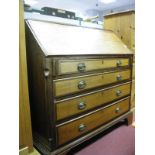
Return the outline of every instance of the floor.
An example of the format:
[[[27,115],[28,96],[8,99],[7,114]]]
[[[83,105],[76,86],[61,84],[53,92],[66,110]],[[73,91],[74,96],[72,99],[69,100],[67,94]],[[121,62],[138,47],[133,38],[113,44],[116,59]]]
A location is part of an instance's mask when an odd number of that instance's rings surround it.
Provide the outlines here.
[[[88,142],[85,144],[79,146],[75,149],[71,151],[68,155],[135,155],[135,130],[134,126],[127,126],[121,123],[120,123],[116,125],[111,129],[107,130],[106,133],[103,133],[97,136],[89,142]]]
[[[120,122],[104,132],[100,134],[99,134],[90,140],[82,144],[70,151],[67,155],[135,155],[135,124],[133,119],[133,124],[129,126],[123,123],[125,122]],[[39,155],[39,153],[37,152],[33,152],[33,153],[29,155]]]
[[[42,155],[34,148],[33,150],[30,154],[28,151],[28,147],[26,147],[24,148],[19,150],[19,155]]]
[[[40,155],[40,154],[34,147],[34,151],[33,152],[28,154],[29,155]]]

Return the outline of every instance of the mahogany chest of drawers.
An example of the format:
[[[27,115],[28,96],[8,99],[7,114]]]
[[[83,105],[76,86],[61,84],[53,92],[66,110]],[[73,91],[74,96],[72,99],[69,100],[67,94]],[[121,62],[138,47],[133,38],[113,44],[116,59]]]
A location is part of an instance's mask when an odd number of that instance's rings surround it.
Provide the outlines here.
[[[64,154],[74,147],[102,132],[109,127],[115,124],[121,120],[126,120],[130,125],[132,116],[130,99],[132,82],[132,64],[133,54],[111,31],[107,31],[87,28],[70,25],[65,25],[42,21],[31,20],[27,20],[26,23],[27,52],[29,84],[29,88],[31,108],[31,112],[33,132],[34,144],[42,154],[49,154],[53,155],[58,154]]]

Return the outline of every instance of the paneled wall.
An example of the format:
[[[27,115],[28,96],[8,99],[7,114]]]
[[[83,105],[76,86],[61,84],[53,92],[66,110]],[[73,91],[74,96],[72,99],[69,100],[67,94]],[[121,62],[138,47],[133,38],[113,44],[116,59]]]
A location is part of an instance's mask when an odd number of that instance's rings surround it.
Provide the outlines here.
[[[129,12],[124,12],[113,14],[106,15],[104,18],[104,29],[112,30],[130,49],[134,50],[135,48],[135,21],[134,23],[135,19],[135,12],[133,11],[127,11]]]
[[[104,29],[111,30],[128,46],[131,50],[135,52],[135,11],[126,11],[128,12],[123,12],[115,13],[104,16]],[[135,60],[133,63],[132,84],[131,104],[131,107],[134,108],[135,106]]]

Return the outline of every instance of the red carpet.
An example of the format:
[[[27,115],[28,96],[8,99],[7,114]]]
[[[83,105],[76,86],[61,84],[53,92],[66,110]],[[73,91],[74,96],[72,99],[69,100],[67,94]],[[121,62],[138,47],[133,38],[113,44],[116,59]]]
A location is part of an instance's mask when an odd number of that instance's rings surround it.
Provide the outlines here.
[[[78,155],[135,155],[135,128],[131,126],[122,125],[120,126],[118,128],[118,126],[113,129],[109,129],[112,130],[112,131],[103,135],[100,134],[96,139],[91,141],[92,142],[87,142],[87,144],[84,144],[80,146],[75,150],[69,153],[71,155],[71,154]]]

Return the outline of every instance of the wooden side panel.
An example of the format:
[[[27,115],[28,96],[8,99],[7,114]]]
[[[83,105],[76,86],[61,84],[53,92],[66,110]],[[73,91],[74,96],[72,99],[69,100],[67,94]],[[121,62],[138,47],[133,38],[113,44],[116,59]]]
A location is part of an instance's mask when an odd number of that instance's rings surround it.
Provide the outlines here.
[[[131,90],[132,88],[131,95],[131,108],[134,108],[135,106],[135,80],[132,80],[132,86]]]
[[[44,54],[42,50],[38,44],[35,37],[30,30],[27,24],[26,25],[26,43],[27,53],[28,59],[27,57],[28,67],[28,78],[29,86],[30,100],[31,110],[32,122],[32,126],[35,137],[44,141],[46,146],[49,147],[50,143],[48,139],[51,138],[52,129],[51,128],[51,120],[50,113],[51,115],[53,109],[51,107],[49,103],[49,99],[51,104],[52,98],[51,100],[52,92],[50,97],[48,95],[51,90],[49,89],[48,91],[48,86],[47,84],[49,80],[52,81],[50,76],[47,78],[45,77],[44,72],[46,68],[46,64],[47,62]],[[50,69],[50,74],[52,74],[51,70]],[[51,88],[52,90],[52,85]]]
[[[120,98],[122,97],[130,94],[130,83],[123,85],[112,88],[105,90],[101,91],[88,95],[65,101],[64,101],[57,103],[56,107],[57,113],[57,120],[58,120],[74,115],[93,108],[104,104]],[[82,104],[84,108],[79,108],[81,107],[80,105]],[[121,92],[120,93],[120,94],[117,93]]]
[[[60,145],[73,139],[89,131],[90,131],[95,128],[105,123],[129,110],[129,98],[127,99],[122,101],[116,104],[105,109],[103,109],[94,113],[90,115],[75,121],[71,123],[69,123],[65,125],[58,127],[58,141],[59,145]]]
[[[20,1],[20,27],[19,34],[20,32],[19,53],[19,146],[20,148],[27,147],[28,147],[30,153],[31,152],[33,151],[32,135],[31,126],[30,110],[29,103],[29,101],[28,86],[27,71],[26,52],[25,45],[25,30],[23,12],[23,4],[21,0]]]
[[[59,75],[64,74],[75,73],[79,72],[84,72],[94,70],[96,70],[108,68],[114,68],[118,67],[118,62],[120,62],[119,67],[122,66],[129,66],[129,59],[126,58],[122,59],[119,58],[115,59],[98,59],[90,60],[92,59],[80,60],[62,60],[58,61],[58,73]],[[80,65],[84,65],[80,67],[83,67],[82,69],[83,69],[82,71],[79,69]]]
[[[56,96],[60,96],[68,94],[77,92],[81,92],[82,90],[86,90],[88,89],[97,87],[105,85],[112,83],[118,82],[118,78],[119,75],[121,78],[121,80],[119,80],[120,81],[130,79],[130,70],[126,70],[124,71],[109,73],[101,74],[92,76],[80,77],[71,79],[54,81],[55,95]],[[83,88],[79,88],[79,85],[84,85],[84,87]],[[80,84],[83,83],[85,84]]]

